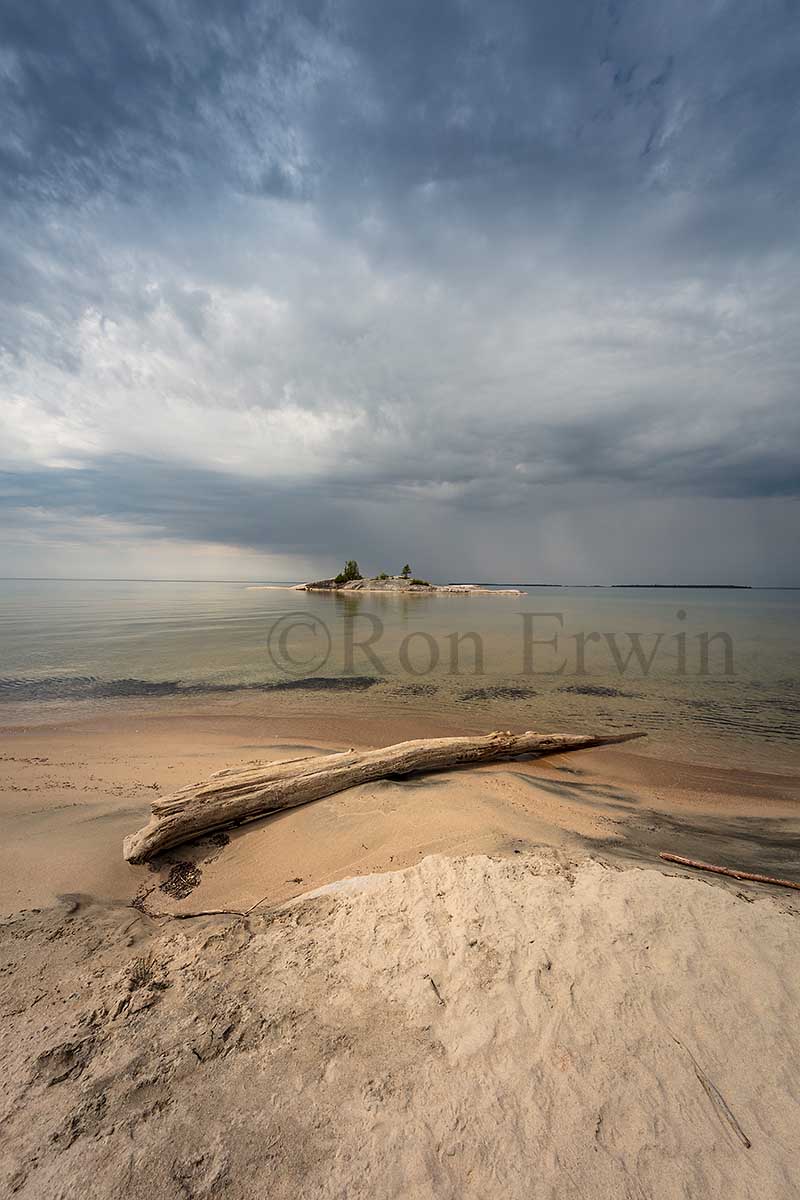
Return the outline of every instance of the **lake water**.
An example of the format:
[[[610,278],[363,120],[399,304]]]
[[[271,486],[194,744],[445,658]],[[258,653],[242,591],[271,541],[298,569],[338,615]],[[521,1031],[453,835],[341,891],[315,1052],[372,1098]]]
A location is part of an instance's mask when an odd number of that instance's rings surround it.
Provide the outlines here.
[[[0,580],[0,723],[7,725],[89,714],[123,705],[247,696],[275,711],[317,704],[388,713],[411,706],[434,718],[443,712],[460,717],[465,728],[646,729],[650,735],[641,752],[790,770],[800,765],[800,591],[763,590],[528,587],[524,596],[330,595],[254,588],[240,583]]]

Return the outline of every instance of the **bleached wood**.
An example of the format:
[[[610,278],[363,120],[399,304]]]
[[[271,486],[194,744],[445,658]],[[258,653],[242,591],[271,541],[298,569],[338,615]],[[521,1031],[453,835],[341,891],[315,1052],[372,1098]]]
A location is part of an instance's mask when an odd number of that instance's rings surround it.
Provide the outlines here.
[[[660,852],[659,858],[665,861],[704,871],[731,877],[738,880],[762,883],[800,890],[800,882],[721,866],[667,852]]]
[[[124,857],[128,862],[140,863],[167,849],[225,827],[250,821],[280,810],[302,805],[338,792],[389,776],[441,770],[513,757],[524,753],[549,754],[629,741],[644,734],[575,735],[495,732],[486,735],[413,740],[372,750],[346,752],[273,762],[217,772],[205,783],[189,786],[153,802],[149,824],[124,839]]]

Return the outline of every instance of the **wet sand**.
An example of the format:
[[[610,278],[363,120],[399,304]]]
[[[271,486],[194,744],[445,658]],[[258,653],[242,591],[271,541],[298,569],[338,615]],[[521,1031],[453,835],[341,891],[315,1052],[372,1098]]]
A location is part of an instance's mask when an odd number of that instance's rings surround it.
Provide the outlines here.
[[[132,867],[121,859],[122,836],[144,824],[152,799],[229,766],[464,731],[454,718],[431,719],[412,712],[361,719],[337,715],[333,704],[322,714],[261,717],[248,712],[175,710],[174,704],[166,711],[153,705],[79,721],[6,728],[0,732],[0,816],[4,834],[0,851],[0,912],[49,906],[60,893],[85,893],[104,900],[129,902],[137,895],[159,910],[275,904],[340,878],[413,866],[430,853],[508,855],[546,845],[628,862],[657,864],[660,849],[730,866],[800,879],[800,775],[697,766],[614,747],[369,785],[231,831],[223,837],[174,850],[148,866]]]

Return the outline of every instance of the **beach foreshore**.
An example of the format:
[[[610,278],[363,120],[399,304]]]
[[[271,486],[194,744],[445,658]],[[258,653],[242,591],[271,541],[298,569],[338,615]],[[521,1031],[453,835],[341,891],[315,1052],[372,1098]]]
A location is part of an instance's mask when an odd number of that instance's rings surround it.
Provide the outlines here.
[[[431,716],[275,715],[169,707],[108,710],[89,719],[5,727],[0,758],[4,835],[0,849],[0,995],[6,1094],[0,1122],[0,1181],[6,1193],[26,1198],[75,1194],[99,1200],[177,1197],[560,1197],[794,1196],[800,1040],[794,1015],[800,1002],[800,894],[667,867],[657,859],[660,849],[798,878],[800,779],[645,756],[626,745],[373,783],[181,847],[137,868],[122,859],[122,837],[145,820],[152,798],[231,766],[429,735]],[[457,732],[444,716],[434,731]]]
[[[658,851],[665,850],[774,874],[795,874],[800,833],[800,776],[686,763],[639,753],[640,743],[545,758],[513,761],[401,780],[382,780],[231,830],[206,863],[208,847],[177,847],[154,871],[122,861],[122,838],[145,823],[152,799],[244,762],[279,759],[465,731],[453,717],[377,712],[357,719],[330,706],[308,714],[273,711],[267,716],[221,708],[149,704],[88,719],[3,728],[0,756],[0,798],[4,836],[0,848],[0,912],[51,904],[59,893],[79,892],[114,901],[129,901],[141,886],[154,886],[161,904],[173,901],[158,889],[176,861],[196,864],[191,904],[242,907],[262,898],[273,904],[343,877],[412,866],[430,852],[508,854],[544,844],[640,863],[657,863]]]

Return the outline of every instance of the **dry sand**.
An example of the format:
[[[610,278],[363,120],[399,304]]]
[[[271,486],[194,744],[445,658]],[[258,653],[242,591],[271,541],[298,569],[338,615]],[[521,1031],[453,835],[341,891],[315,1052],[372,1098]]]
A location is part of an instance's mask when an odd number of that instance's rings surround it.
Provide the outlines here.
[[[4,927],[1,948],[5,1093],[0,1138],[0,1176],[7,1194],[29,1197],[138,1200],[179,1197],[476,1197],[787,1198],[797,1196],[800,1069],[798,918],[787,903],[650,870],[613,868],[548,850],[506,858],[432,856],[409,870],[351,881],[263,916],[156,922],[128,908],[88,904],[18,916]]]
[[[799,895],[656,868],[659,848],[797,877],[800,785],[796,777],[688,766],[612,748],[359,788],[173,852],[151,867],[131,867],[121,859],[121,836],[143,822],[152,798],[231,764],[429,734],[414,719],[348,728],[337,717],[263,721],[244,715],[149,710],[66,724],[4,730],[0,762],[4,833],[0,854],[0,907],[12,915],[0,925],[0,989],[6,1098],[0,1111],[0,1193],[34,1198],[189,1197],[795,1197],[800,1177]],[[256,905],[253,915],[177,919],[147,915]]]

